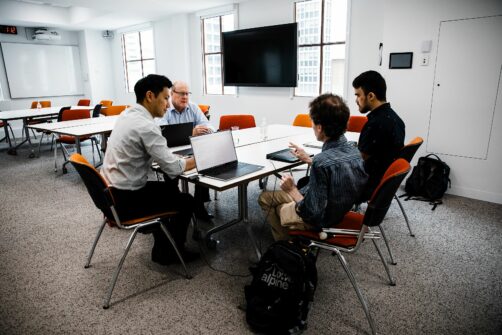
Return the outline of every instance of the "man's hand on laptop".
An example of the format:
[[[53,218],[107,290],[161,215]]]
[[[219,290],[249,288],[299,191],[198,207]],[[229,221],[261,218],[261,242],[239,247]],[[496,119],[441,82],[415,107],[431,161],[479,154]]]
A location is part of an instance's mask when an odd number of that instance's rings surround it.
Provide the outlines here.
[[[209,127],[202,125],[198,125],[193,128],[193,136],[197,136],[201,135],[208,134],[211,132],[209,128]]]
[[[290,141],[289,146],[291,149],[292,154],[296,156],[301,161],[310,165],[312,164],[312,159],[308,153],[301,147],[291,142]]]

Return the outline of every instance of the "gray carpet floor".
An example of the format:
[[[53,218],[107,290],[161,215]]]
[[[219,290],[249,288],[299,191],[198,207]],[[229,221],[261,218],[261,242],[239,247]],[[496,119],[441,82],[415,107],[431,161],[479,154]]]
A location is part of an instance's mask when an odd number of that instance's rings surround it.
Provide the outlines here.
[[[0,150],[0,334],[251,334],[246,324],[244,312],[239,307],[244,301],[243,286],[250,282],[248,268],[255,255],[245,228],[241,223],[216,235],[220,242],[215,250],[209,250],[193,241],[189,245],[192,250],[202,249],[205,258],[188,265],[194,279],[184,279],[180,265],[162,266],[150,262],[150,253],[153,242],[152,236],[139,234],[125,262],[114,292],[110,309],[102,309],[103,299],[113,272],[130,233],[106,227],[96,250],[91,267],[84,270],[85,259],[103,217],[91,200],[76,171],[71,166],[67,174],[53,172],[53,157],[46,146],[40,158],[28,159],[28,148],[19,149],[17,156],[8,156],[4,145]],[[502,334],[502,205],[446,195],[443,204],[433,211],[427,203],[411,201],[403,203],[417,237],[410,237],[400,210],[394,202],[383,224],[390,238],[397,265],[391,267],[398,284],[393,287],[388,285],[383,267],[371,243],[365,243],[358,254],[347,255],[347,259],[369,303],[380,334]],[[353,289],[337,258],[326,252],[321,252],[317,264],[319,281],[305,334],[370,334],[369,326]],[[256,182],[249,185],[249,215],[253,231],[263,251],[272,242],[271,235],[256,201],[260,191]],[[237,205],[235,189],[221,193],[208,207],[216,216],[216,225],[235,218]],[[201,229],[206,230],[214,225],[201,222]],[[273,188],[274,178],[270,178],[268,189]],[[90,146],[83,153],[90,158]]]

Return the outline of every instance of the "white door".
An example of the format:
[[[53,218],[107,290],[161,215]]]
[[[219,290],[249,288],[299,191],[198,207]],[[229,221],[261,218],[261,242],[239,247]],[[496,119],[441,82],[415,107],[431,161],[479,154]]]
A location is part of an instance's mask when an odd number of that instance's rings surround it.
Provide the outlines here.
[[[490,142],[490,138],[496,105],[502,103],[496,100],[498,92],[501,88],[502,60],[502,16],[488,17],[447,21],[441,21],[440,27],[431,112],[427,145],[427,151],[437,153],[481,159],[486,159]]]

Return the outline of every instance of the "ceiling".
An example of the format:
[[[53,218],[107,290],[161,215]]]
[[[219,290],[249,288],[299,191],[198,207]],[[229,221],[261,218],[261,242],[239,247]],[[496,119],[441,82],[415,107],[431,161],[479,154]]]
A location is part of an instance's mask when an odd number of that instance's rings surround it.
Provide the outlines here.
[[[243,1],[245,0],[0,0],[0,24],[33,27],[45,26],[71,30],[92,29],[111,30],[157,20],[176,14],[194,12]]]

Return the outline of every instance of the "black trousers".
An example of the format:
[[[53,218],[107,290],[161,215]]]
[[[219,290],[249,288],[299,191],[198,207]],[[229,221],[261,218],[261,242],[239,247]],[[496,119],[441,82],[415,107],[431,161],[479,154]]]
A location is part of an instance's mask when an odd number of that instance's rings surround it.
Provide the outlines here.
[[[181,193],[175,183],[168,179],[166,182],[150,181],[142,188],[138,190],[123,190],[114,188],[112,192],[117,204],[117,212],[121,220],[126,220],[155,214],[167,211],[175,210],[179,212],[175,219],[162,222],[170,232],[178,247],[183,250],[187,231],[192,215],[194,207],[194,198],[189,194]],[[170,243],[158,226],[154,231],[154,237],[156,246],[162,248],[170,249]]]

